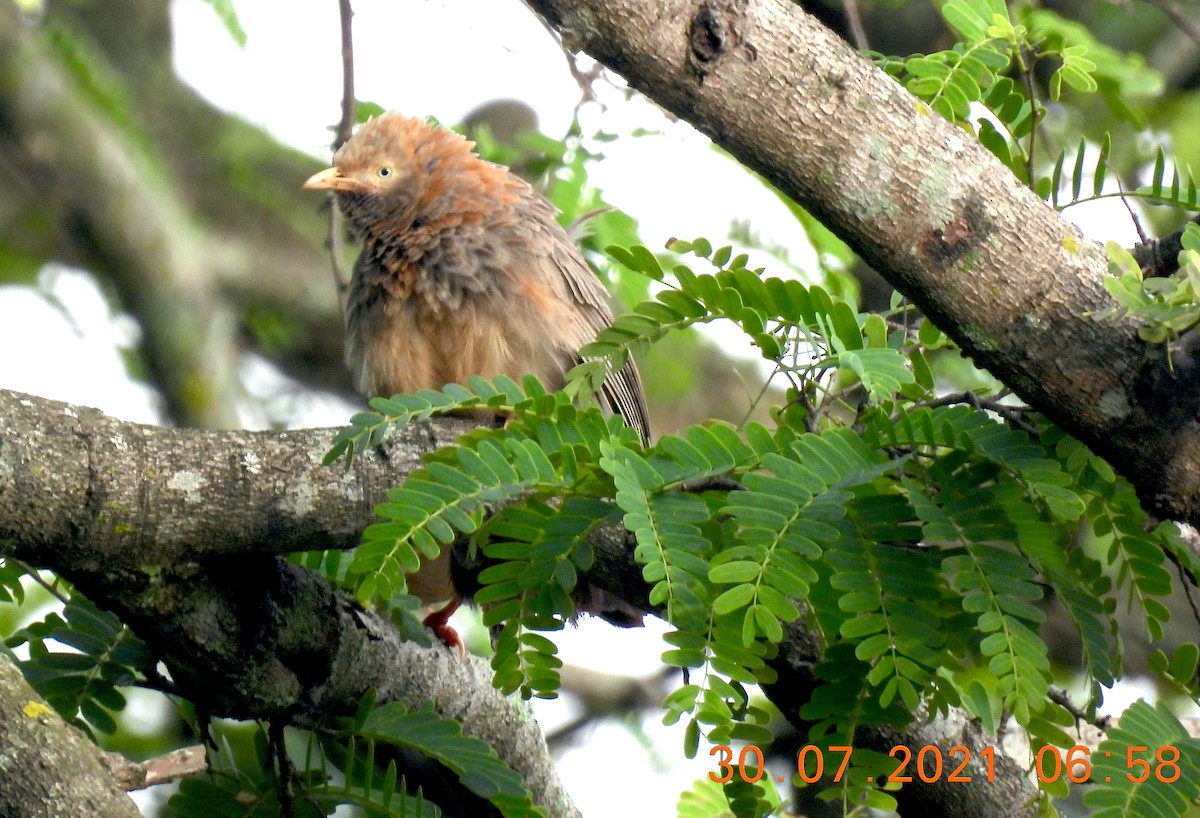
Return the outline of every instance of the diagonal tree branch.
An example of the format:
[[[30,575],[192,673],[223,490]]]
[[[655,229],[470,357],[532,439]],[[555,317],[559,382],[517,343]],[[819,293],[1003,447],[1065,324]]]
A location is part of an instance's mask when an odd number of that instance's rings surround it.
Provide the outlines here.
[[[1159,516],[1200,523],[1200,379],[1190,342],[1173,351],[1177,369],[1169,372],[1164,349],[1139,342],[1132,320],[1098,320],[1093,316],[1113,304],[1102,284],[1107,265],[1103,250],[1044,204],[978,143],[931,111],[789,0],[527,0],[561,35],[568,48],[586,51],[674,114],[686,119],[817,216],[983,365],[1030,404],[1088,443],[1134,484],[1144,503]]]
[[[3,761],[3,784],[0,788],[0,816],[87,815],[99,818],[137,818],[141,813],[113,778],[105,764],[105,754],[82,734],[63,721],[27,684],[8,654],[0,647],[0,757]]]

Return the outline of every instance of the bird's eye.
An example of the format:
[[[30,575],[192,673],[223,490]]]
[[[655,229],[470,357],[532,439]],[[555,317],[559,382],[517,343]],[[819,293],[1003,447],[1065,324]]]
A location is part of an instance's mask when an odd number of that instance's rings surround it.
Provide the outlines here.
[[[393,173],[393,169],[389,166],[385,165],[378,168],[377,172],[377,176],[385,179],[390,177]]]

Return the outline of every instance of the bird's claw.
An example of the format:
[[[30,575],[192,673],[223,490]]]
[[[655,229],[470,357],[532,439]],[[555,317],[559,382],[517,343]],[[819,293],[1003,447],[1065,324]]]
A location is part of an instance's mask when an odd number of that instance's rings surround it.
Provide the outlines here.
[[[465,647],[455,628],[449,624],[449,619],[460,605],[460,601],[455,600],[442,608],[434,611],[425,617],[423,625],[433,632],[434,636],[449,648],[457,650],[460,659],[465,658]]]

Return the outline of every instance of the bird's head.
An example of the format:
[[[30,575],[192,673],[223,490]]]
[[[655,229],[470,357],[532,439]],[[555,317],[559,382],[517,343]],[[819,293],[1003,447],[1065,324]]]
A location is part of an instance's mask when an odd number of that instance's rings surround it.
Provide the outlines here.
[[[354,228],[361,232],[369,232],[385,224],[394,227],[410,213],[428,186],[430,176],[446,153],[470,153],[470,144],[456,134],[430,125],[424,121],[392,113],[378,116],[367,121],[334,153],[333,166],[315,174],[305,181],[303,188],[332,190],[338,194],[339,204]]]

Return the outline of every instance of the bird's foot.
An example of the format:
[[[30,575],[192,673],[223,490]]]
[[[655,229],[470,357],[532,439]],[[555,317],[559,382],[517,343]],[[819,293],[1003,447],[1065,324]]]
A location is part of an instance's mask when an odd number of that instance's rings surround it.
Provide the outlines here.
[[[456,630],[450,625],[448,620],[461,604],[461,600],[455,600],[427,615],[423,622],[424,626],[430,629],[437,638],[450,649],[457,649],[460,658],[465,657],[465,647]]]

